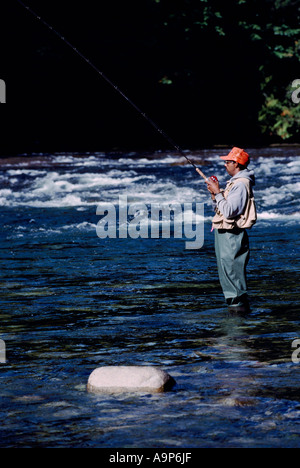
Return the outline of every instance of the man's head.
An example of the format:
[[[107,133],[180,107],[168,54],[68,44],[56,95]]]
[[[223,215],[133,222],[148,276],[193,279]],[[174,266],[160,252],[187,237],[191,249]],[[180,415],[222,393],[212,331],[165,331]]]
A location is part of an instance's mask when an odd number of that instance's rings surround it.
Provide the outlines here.
[[[236,147],[235,146],[227,156],[221,156],[220,158],[225,161],[225,163],[226,169],[229,175],[233,176],[237,174],[240,170],[246,169],[250,161],[249,155],[242,149]]]

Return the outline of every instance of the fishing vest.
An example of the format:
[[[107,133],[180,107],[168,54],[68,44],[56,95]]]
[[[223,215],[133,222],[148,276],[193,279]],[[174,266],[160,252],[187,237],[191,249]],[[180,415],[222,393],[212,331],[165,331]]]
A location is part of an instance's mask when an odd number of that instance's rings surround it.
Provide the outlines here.
[[[225,189],[222,194],[225,199],[226,200],[231,190],[237,182],[241,181],[245,184],[248,194],[248,198],[247,203],[244,210],[242,214],[234,218],[230,219],[226,219],[222,213],[216,207],[216,213],[212,221],[214,229],[226,229],[228,230],[236,228],[245,229],[249,229],[256,223],[257,219],[257,213],[256,206],[250,180],[246,178],[239,178],[233,181],[229,181]]]

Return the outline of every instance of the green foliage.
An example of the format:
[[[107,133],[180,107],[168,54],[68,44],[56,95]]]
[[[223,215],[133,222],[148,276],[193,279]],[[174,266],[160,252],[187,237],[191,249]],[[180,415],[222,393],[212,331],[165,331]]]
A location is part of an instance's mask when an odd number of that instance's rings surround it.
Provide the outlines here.
[[[299,135],[299,106],[292,103],[290,81],[300,77],[295,75],[299,69],[300,53],[300,18],[298,0],[225,0],[157,0],[153,0],[161,6],[165,19],[164,23],[168,33],[174,31],[191,44],[195,43],[204,44],[207,50],[213,49],[213,40],[220,47],[231,47],[233,57],[240,45],[239,41],[247,48],[246,52],[256,67],[260,83],[260,95],[258,89],[257,102],[261,102],[261,108],[258,112],[257,121],[265,135],[274,136],[287,140]],[[161,84],[174,84],[174,80],[162,78]],[[186,76],[193,76],[193,70],[185,68]],[[168,76],[174,76],[175,72],[168,70]]]
[[[300,105],[293,104],[291,97],[291,92],[289,98],[283,99],[274,98],[274,95],[266,96],[265,102],[259,114],[259,120],[263,133],[267,133],[271,136],[275,135],[284,140],[287,140],[296,135],[300,135]]]
[[[172,85],[173,83],[173,81],[166,76],[163,76],[159,82],[160,83],[166,85]]]

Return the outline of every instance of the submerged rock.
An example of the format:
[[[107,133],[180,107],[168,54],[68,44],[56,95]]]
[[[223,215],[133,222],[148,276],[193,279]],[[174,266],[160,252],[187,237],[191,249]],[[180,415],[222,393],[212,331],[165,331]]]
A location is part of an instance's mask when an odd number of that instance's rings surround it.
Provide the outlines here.
[[[221,400],[221,404],[225,406],[229,406],[232,407],[236,406],[239,407],[250,406],[254,406],[256,403],[254,399],[249,397],[250,398],[245,397],[241,397],[237,396],[238,397],[231,396]]]
[[[93,392],[109,392],[107,393],[138,391],[154,393],[164,392],[172,389],[176,382],[168,373],[156,367],[140,366],[108,366],[95,369],[89,377],[87,387],[88,391]]]

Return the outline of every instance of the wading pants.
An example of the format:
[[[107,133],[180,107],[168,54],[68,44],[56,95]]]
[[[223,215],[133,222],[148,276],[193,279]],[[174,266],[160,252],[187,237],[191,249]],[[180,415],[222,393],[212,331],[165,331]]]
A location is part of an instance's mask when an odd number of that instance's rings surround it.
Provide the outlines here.
[[[228,305],[237,305],[243,303],[247,298],[247,286],[246,269],[249,259],[250,252],[249,249],[249,240],[247,232],[245,229],[232,229],[234,230],[215,229],[215,248],[220,282],[226,301]]]

